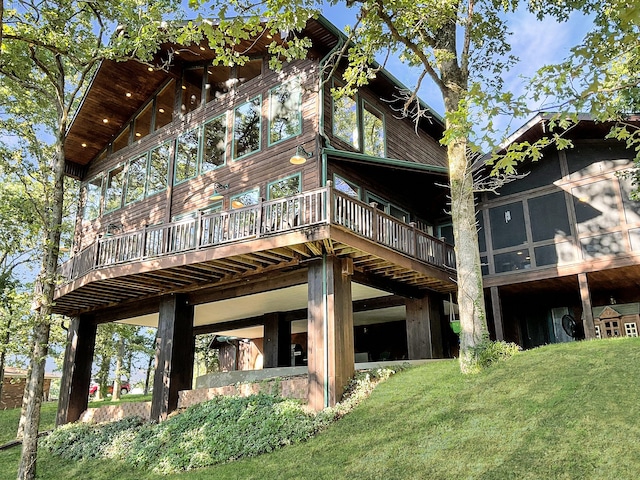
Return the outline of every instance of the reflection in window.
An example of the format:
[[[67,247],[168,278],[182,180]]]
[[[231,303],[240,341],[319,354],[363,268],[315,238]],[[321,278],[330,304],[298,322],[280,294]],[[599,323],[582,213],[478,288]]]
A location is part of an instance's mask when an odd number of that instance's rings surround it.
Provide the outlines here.
[[[138,140],[148,135],[152,132],[152,127],[153,101],[151,101],[139,114],[135,119],[134,126],[134,141]]]
[[[245,83],[261,75],[262,72],[263,61],[261,57],[260,59],[256,59],[247,61],[244,65],[237,65],[237,80],[239,84]]]
[[[182,90],[181,113],[184,114],[188,113],[196,109],[201,105],[202,99],[202,90],[204,71],[204,67],[188,68],[184,71],[182,85]]]
[[[149,160],[147,193],[147,197],[166,189],[168,185],[168,179],[170,152],[170,147],[168,142],[151,151]]]
[[[621,232],[615,232],[581,239],[580,242],[582,247],[584,259],[592,259],[611,256],[623,253],[624,247],[623,240]]]
[[[518,270],[529,269],[531,266],[530,258],[528,249],[494,255],[494,260],[496,273],[499,273]]]
[[[88,182],[85,188],[86,194],[84,213],[83,218],[86,220],[92,220],[97,218],[100,214],[100,205],[102,190],[102,176],[99,176]]]
[[[121,165],[108,172],[105,194],[105,211],[111,211],[121,207],[124,187],[125,174],[124,173],[124,166]]]
[[[236,108],[234,112],[233,158],[237,159],[260,150],[261,122],[261,100],[259,96]]]
[[[385,157],[385,139],[383,114],[366,102],[364,102],[363,117],[363,152],[368,155],[380,157]]]
[[[301,131],[301,95],[299,86],[296,81],[291,83],[278,86],[270,91],[269,102],[270,109],[269,138],[269,143],[272,144],[299,134]]]
[[[361,198],[360,197],[360,187],[353,183],[339,176],[334,174],[334,188],[339,191],[357,199]]]
[[[627,224],[632,224],[640,222],[640,201],[632,200],[630,194],[636,190],[635,186],[629,178],[619,178],[620,185],[621,189],[622,199]]]
[[[572,242],[567,241],[554,244],[535,247],[534,252],[536,262],[536,266],[557,265],[564,265],[578,260],[575,249]]]
[[[215,118],[204,125],[203,142],[203,154],[200,174],[214,169],[225,164],[226,144],[226,116],[224,114]]]
[[[176,145],[175,172],[174,184],[177,184],[195,176],[197,168],[198,155],[199,137],[197,128],[187,132],[178,137]]]
[[[334,99],[333,118],[333,134],[355,148],[359,149],[357,113],[357,105],[355,100],[348,96],[343,96],[338,99]]]
[[[273,182],[268,185],[267,196],[269,200],[287,197],[300,193],[301,189],[300,183],[301,179],[300,174],[298,174],[293,176]]]
[[[157,130],[168,124],[172,121],[175,101],[175,80],[172,79],[162,90],[157,96],[156,105],[156,115],[155,130]]]
[[[129,142],[130,134],[130,125],[127,125],[124,131],[117,137],[113,143],[113,147],[112,152],[114,153],[122,149],[127,146],[128,146]]]
[[[144,198],[147,166],[147,154],[144,154],[130,161],[128,168],[127,175],[128,178],[125,199],[125,204],[129,204]]]
[[[227,66],[209,66],[207,69],[207,82],[205,86],[206,91],[205,93],[207,102],[220,97],[228,92],[232,82],[230,81],[231,73],[231,68]]]
[[[231,197],[231,207],[235,209],[247,206],[259,204],[259,189],[255,189]]]

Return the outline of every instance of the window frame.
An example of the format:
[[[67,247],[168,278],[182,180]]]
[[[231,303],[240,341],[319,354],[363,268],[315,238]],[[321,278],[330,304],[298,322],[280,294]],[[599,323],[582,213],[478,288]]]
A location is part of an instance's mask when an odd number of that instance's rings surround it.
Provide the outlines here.
[[[269,104],[268,127],[268,146],[272,146],[302,134],[303,128],[302,101],[302,91],[300,83],[300,79],[296,77],[273,87],[268,92]],[[274,106],[277,102],[274,102],[274,92],[284,87],[292,96],[297,95],[297,127],[296,132],[272,142],[272,129],[274,118]],[[282,104],[277,101],[278,106]]]
[[[197,170],[197,175],[201,175],[221,168],[227,165],[227,154],[228,134],[228,111],[226,111],[208,120],[202,124],[200,137],[199,160]],[[205,133],[207,125],[221,118],[224,130],[223,137],[225,147],[222,154],[222,163],[206,170],[203,170],[205,155]]]
[[[362,197],[362,188],[357,184],[352,181],[345,178],[335,173],[334,172],[333,177],[334,184],[333,187],[337,190],[344,194],[356,199],[360,200]],[[353,190],[357,192],[357,196],[353,196],[348,193],[338,189],[336,186],[337,184],[337,180],[339,180],[350,186]]]
[[[362,120],[359,126],[361,134],[361,152],[366,155],[381,158],[387,158],[387,145],[386,122],[384,112],[377,108],[375,105],[363,98],[361,100],[361,118]],[[381,157],[367,152],[365,142],[366,137],[364,129],[365,129],[365,112],[375,115],[372,110],[376,112],[381,116],[379,118],[382,123],[382,142],[383,154]]]
[[[302,193],[302,172],[296,172],[296,173],[277,179],[267,183],[266,192],[266,196],[267,200],[275,200],[285,198],[296,195]],[[298,192],[295,194],[276,198],[272,198],[270,188],[273,185],[279,182],[283,182],[289,179],[295,178],[296,176],[298,179]]]
[[[233,129],[231,139],[231,151],[232,161],[235,161],[243,159],[262,150],[262,94],[258,94],[240,105],[236,105],[233,109]],[[237,156],[236,147],[237,140],[236,139],[236,128],[237,124],[236,119],[236,112],[242,107],[246,105],[253,105],[257,108],[259,113],[258,132],[258,145],[257,149],[252,150],[240,156]],[[258,103],[257,105],[253,103],[257,99]]]
[[[247,190],[234,195],[230,196],[229,203],[231,210],[238,209],[250,206],[260,204],[260,187],[254,187],[254,188]],[[257,200],[256,203],[251,204],[247,205],[243,205],[239,207],[233,207],[233,201],[238,198],[244,195],[253,193],[255,191]]]
[[[127,164],[126,162],[124,163],[120,163],[108,170],[106,173],[105,179],[103,181],[103,193],[104,199],[103,203],[104,207],[104,214],[110,213],[122,208],[124,201],[124,196],[126,189],[126,185],[128,173]],[[111,177],[111,173],[117,169],[121,169],[119,173],[123,176],[121,185],[120,190],[120,198],[119,205],[113,208],[109,208],[109,184]]]
[[[84,184],[85,194],[82,216],[82,221],[92,221],[98,219],[102,214],[103,197],[104,183],[104,173],[100,173],[89,180]],[[100,184],[97,191],[96,200],[97,198],[97,211],[95,216],[90,217],[86,217],[88,204],[89,196],[89,185],[93,185],[93,181],[100,179]]]
[[[162,192],[166,191],[169,186],[172,179],[170,177],[172,155],[173,157],[175,149],[175,140],[169,140],[155,147],[148,151],[148,160],[146,172],[145,193],[145,198],[147,198]],[[149,187],[151,175],[150,177],[153,152],[164,147],[167,147],[167,166],[165,174],[165,179],[166,179],[164,188],[158,190],[150,191]]]
[[[202,135],[202,126],[198,126],[183,132],[175,138],[174,144],[173,161],[174,159],[173,180],[173,185],[175,186],[196,178],[198,175],[199,166],[202,148],[201,149]],[[180,138],[195,131],[197,136],[196,147],[196,157],[193,163],[193,175],[185,177],[178,180],[177,174],[178,170],[178,159]]]
[[[355,109],[355,118],[356,126],[354,133],[356,138],[350,140],[337,134],[336,129],[336,114],[335,116],[336,108],[336,100],[332,93],[331,95],[332,100],[331,105],[331,117],[332,121],[331,130],[333,136],[354,148],[356,151],[361,152],[362,150],[360,146],[361,144],[360,124],[359,103],[359,96],[356,92],[353,97],[344,95],[342,98],[347,97],[354,101]],[[340,88],[344,88],[344,84],[333,77],[331,88],[332,91]]]
[[[123,207],[128,206],[144,199],[147,197],[147,188],[149,172],[149,163],[150,151],[146,151],[146,152],[129,159],[127,162],[126,175],[126,182],[123,194]],[[130,183],[131,165],[134,161],[142,159],[144,156],[144,166],[143,170],[144,174],[144,178],[142,188],[142,195],[135,199],[128,202],[128,198]]]

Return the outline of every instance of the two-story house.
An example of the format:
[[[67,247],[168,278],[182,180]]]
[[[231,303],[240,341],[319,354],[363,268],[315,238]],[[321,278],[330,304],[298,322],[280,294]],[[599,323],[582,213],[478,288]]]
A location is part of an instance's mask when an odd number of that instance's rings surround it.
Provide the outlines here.
[[[198,45],[161,45],[154,63],[104,61],[100,66],[71,125],[65,145],[67,174],[81,181],[80,205],[71,259],[61,266],[61,282],[56,292],[54,312],[71,317],[57,423],[75,421],[86,407],[97,324],[117,321],[157,327],[156,371],[153,385],[152,418],[162,419],[177,406],[178,391],[192,388],[194,335],[211,332],[246,339],[261,352],[262,368],[292,365],[292,343],[304,352],[309,376],[308,404],[317,409],[336,402],[353,371],[356,353],[361,360],[438,358],[448,352],[443,302],[455,288],[453,248],[440,239],[447,224],[446,154],[438,142],[444,126],[435,112],[416,126],[410,118],[398,118],[398,82],[384,70],[356,95],[335,100],[330,91],[340,85],[340,74],[330,77],[325,64],[345,39],[326,19],[311,19],[302,33],[314,43],[306,59],[286,64],[280,72],[268,68],[267,44],[285,40],[279,35],[263,35],[240,45],[251,57],[247,63],[220,67],[206,41]]]
[[[640,202],[630,200],[631,180],[620,174],[632,166],[635,153],[622,142],[605,138],[613,124],[595,122],[583,115],[577,124],[561,134],[572,141],[574,147],[559,150],[554,146],[547,147],[541,160],[521,165],[520,172],[528,174],[525,178],[506,184],[495,194],[483,193],[478,212],[480,247],[484,272],[484,283],[492,333],[496,338],[514,341],[526,349],[549,343],[614,336],[638,336],[640,298]],[[548,134],[550,115],[540,114],[513,135],[509,142],[533,142]],[[632,117],[627,121],[637,127],[640,118]]]

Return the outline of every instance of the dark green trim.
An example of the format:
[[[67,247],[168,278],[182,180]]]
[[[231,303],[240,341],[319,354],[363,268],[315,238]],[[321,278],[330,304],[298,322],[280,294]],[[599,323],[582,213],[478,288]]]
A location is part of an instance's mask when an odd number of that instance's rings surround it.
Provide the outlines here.
[[[448,174],[448,168],[442,166],[430,165],[403,160],[386,158],[375,157],[360,153],[341,150],[330,148],[324,148],[321,152],[332,158],[339,159],[353,160],[371,164],[424,172],[435,173],[446,175]]]

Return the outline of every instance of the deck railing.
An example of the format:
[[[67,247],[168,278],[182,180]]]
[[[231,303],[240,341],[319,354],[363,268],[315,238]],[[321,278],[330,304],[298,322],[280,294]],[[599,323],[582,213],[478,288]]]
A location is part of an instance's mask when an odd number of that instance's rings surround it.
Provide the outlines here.
[[[455,268],[455,261],[452,247],[416,228],[415,224],[408,224],[381,211],[373,204],[369,205],[334,189],[331,185],[293,196],[264,202],[234,210],[212,213],[163,225],[148,226],[141,230],[101,238],[60,266],[59,273],[62,282],[71,281],[95,269],[190,251],[282,233],[314,225],[330,223],[341,226],[373,241],[435,266]]]

